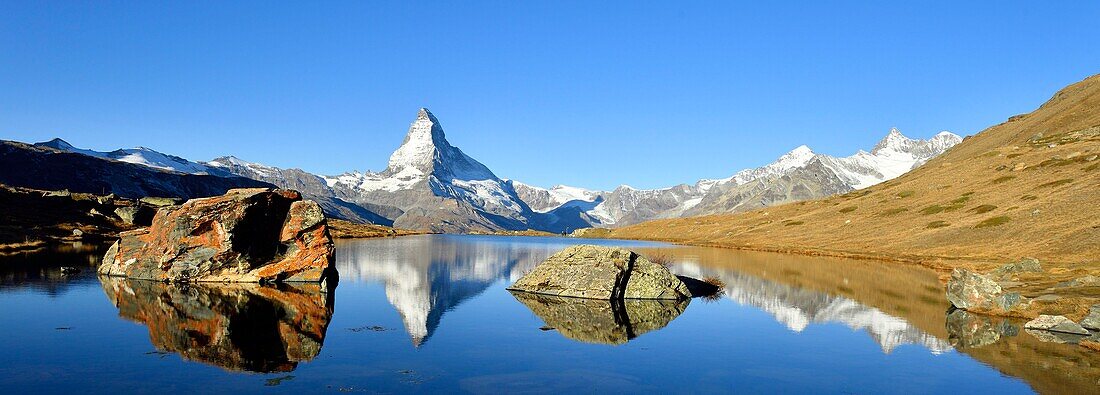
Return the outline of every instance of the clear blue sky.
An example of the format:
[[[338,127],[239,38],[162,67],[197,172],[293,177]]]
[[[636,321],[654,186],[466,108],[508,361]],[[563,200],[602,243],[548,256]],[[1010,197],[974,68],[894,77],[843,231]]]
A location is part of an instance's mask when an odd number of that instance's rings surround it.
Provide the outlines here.
[[[0,1],[0,138],[35,142],[59,136],[80,147],[104,150],[141,145],[199,161],[230,153],[247,160],[330,175],[353,169],[380,170],[422,105],[440,118],[451,142],[502,176],[544,186],[563,184],[609,189],[622,182],[637,187],[662,187],[703,177],[725,177],[740,169],[762,165],[801,143],[827,154],[842,155],[869,148],[894,125],[911,137],[928,137],[944,129],[967,135],[1039,106],[1059,88],[1100,71],[1100,2],[855,2],[846,4],[749,2],[543,2],[331,2],[294,6],[233,2],[124,2]]]

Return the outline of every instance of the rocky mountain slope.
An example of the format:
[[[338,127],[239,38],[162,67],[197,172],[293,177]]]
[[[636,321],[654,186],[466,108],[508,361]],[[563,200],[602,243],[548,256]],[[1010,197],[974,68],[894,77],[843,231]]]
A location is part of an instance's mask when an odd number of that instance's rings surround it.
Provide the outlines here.
[[[899,176],[947,150],[963,139],[949,132],[942,132],[927,140],[909,139],[893,128],[870,152],[862,151],[846,158],[814,153],[808,146],[799,146],[766,166],[743,170],[725,179],[703,179],[693,184],[683,184],[664,189],[640,190],[624,185],[612,191],[594,191],[562,185],[547,189],[516,183],[516,189],[520,196],[539,212],[553,213],[562,218],[570,214],[555,211],[563,208],[583,214],[573,222],[584,222],[597,227],[612,227],[630,225],[648,220],[745,211],[790,202],[823,197],[868,187]]]
[[[0,141],[0,183],[13,186],[45,190],[65,190],[84,193],[113,194],[127,198],[139,198],[148,196],[188,198],[212,196],[224,194],[228,189],[248,187],[271,187],[271,184],[242,177],[184,173],[82,153],[71,152],[43,145],[32,145],[10,141]]]
[[[383,213],[395,213],[394,208],[361,203],[352,203],[336,197],[336,192],[327,184],[325,179],[300,169],[283,169],[245,161],[232,156],[225,156],[203,163],[209,168],[217,171],[270,183],[284,189],[290,189],[300,191],[306,199],[313,200],[320,204],[328,216],[359,223],[366,223],[390,226],[394,222]]]
[[[1092,77],[1063,89],[1034,112],[1016,116],[968,138],[944,154],[895,179],[868,188],[833,197],[759,209],[745,213],[658,220],[610,231],[610,237],[654,239],[745,248],[890,258],[922,262],[936,267],[970,265],[980,268],[1026,256],[1038,257],[1051,275],[1032,284],[1039,288],[1053,286],[1060,276],[1100,275],[1097,247],[1100,243],[1100,212],[1091,209],[1100,199],[1100,75]]]

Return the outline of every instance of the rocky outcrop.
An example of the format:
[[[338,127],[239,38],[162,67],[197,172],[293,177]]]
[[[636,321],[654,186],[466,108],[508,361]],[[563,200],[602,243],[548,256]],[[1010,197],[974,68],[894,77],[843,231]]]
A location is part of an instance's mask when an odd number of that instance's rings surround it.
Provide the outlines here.
[[[564,250],[550,257],[514,283],[508,290],[560,296],[610,300],[615,299],[664,299],[675,300],[691,298],[691,294],[687,286],[678,278],[661,265],[656,264],[633,252],[624,249],[587,245],[578,245]]]
[[[303,199],[297,191],[256,188],[231,190],[223,196],[191,200],[179,206],[169,206],[159,209],[148,228],[124,232],[106,254],[99,270],[100,274],[170,282],[320,282],[334,276],[334,248],[321,207],[315,202]]]
[[[1065,288],[1088,287],[1093,287],[1100,286],[1100,277],[1093,275],[1086,275],[1081,277],[1075,278],[1071,280],[1063,282],[1057,284],[1054,288]]]
[[[1081,326],[1087,329],[1096,331],[1100,331],[1100,304],[1090,306],[1090,310],[1088,314],[1080,323]]]
[[[608,344],[616,345],[625,343],[645,333],[663,328],[682,313],[690,303],[690,299],[670,300],[642,300],[638,299],[618,300],[606,300],[584,299],[518,292],[512,292],[513,296],[545,322],[544,330],[555,330],[567,338],[587,343]]]
[[[150,340],[158,351],[176,353],[185,359],[204,363],[235,371],[278,372],[293,371],[299,362],[312,360],[319,354],[333,313],[333,292],[323,292],[323,287],[317,284],[284,285],[276,287],[257,284],[169,284],[147,281],[136,281],[114,277],[102,277],[102,286],[109,300],[118,310],[121,317],[148,326]]]
[[[1012,292],[1004,292],[1001,286],[995,281],[986,276],[963,269],[955,269],[947,283],[947,298],[956,308],[983,313],[1002,314],[1021,311],[1027,307],[1028,301],[1018,293]]]
[[[67,191],[46,191],[0,185],[0,245],[38,240],[107,242],[116,238],[119,232],[150,224],[154,208],[143,203],[118,197],[114,195],[97,195]]]
[[[1024,258],[1023,260],[1006,264],[999,267],[990,274],[993,278],[1003,280],[1010,280],[1016,278],[1022,273],[1043,273],[1039,260],[1035,258]]]

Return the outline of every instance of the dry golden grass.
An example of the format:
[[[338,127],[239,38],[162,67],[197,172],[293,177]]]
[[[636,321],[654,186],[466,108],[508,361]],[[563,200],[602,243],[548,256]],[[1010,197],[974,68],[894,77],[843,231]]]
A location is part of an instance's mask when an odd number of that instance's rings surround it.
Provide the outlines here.
[[[499,235],[506,236],[524,236],[547,237],[558,236],[559,234],[543,231],[533,230],[527,229],[529,230],[515,231],[499,231],[485,234]]]
[[[1100,211],[1095,207],[1100,201],[1100,159],[1100,76],[1094,76],[1065,88],[1033,113],[1014,117],[968,138],[949,151],[901,177],[873,187],[830,198],[773,207],[737,214],[658,220],[613,230],[599,237],[660,240],[691,244],[773,251],[883,259],[919,263],[942,270],[961,266],[984,269],[1025,256],[1038,257],[1048,269],[1064,269],[1065,276],[1100,274]]]
[[[423,232],[392,228],[387,226],[368,224],[360,224],[338,219],[329,218],[327,219],[330,235],[334,238],[365,238],[386,237],[423,234]]]

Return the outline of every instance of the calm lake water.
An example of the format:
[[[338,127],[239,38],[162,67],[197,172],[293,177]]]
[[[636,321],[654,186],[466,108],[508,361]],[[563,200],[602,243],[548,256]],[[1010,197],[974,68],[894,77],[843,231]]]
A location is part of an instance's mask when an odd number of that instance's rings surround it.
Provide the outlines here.
[[[950,315],[937,274],[920,268],[871,262],[665,245],[639,242],[553,238],[474,236],[416,236],[391,239],[347,240],[337,243],[338,286],[328,293],[315,286],[177,286],[96,277],[93,269],[102,247],[0,257],[0,386],[8,393],[72,392],[112,393],[353,392],[378,393],[440,392],[507,393],[678,393],[719,392],[758,393],[1097,393],[1100,358],[1079,346],[1043,342],[1013,321],[972,316],[958,310]],[[728,284],[724,294],[713,300],[695,299],[685,303],[633,302],[621,303],[515,296],[504,288],[554,252],[580,242],[624,246],[646,255],[664,255],[674,261],[673,272],[698,278],[714,276]],[[62,275],[60,266],[84,267],[78,275]]]

